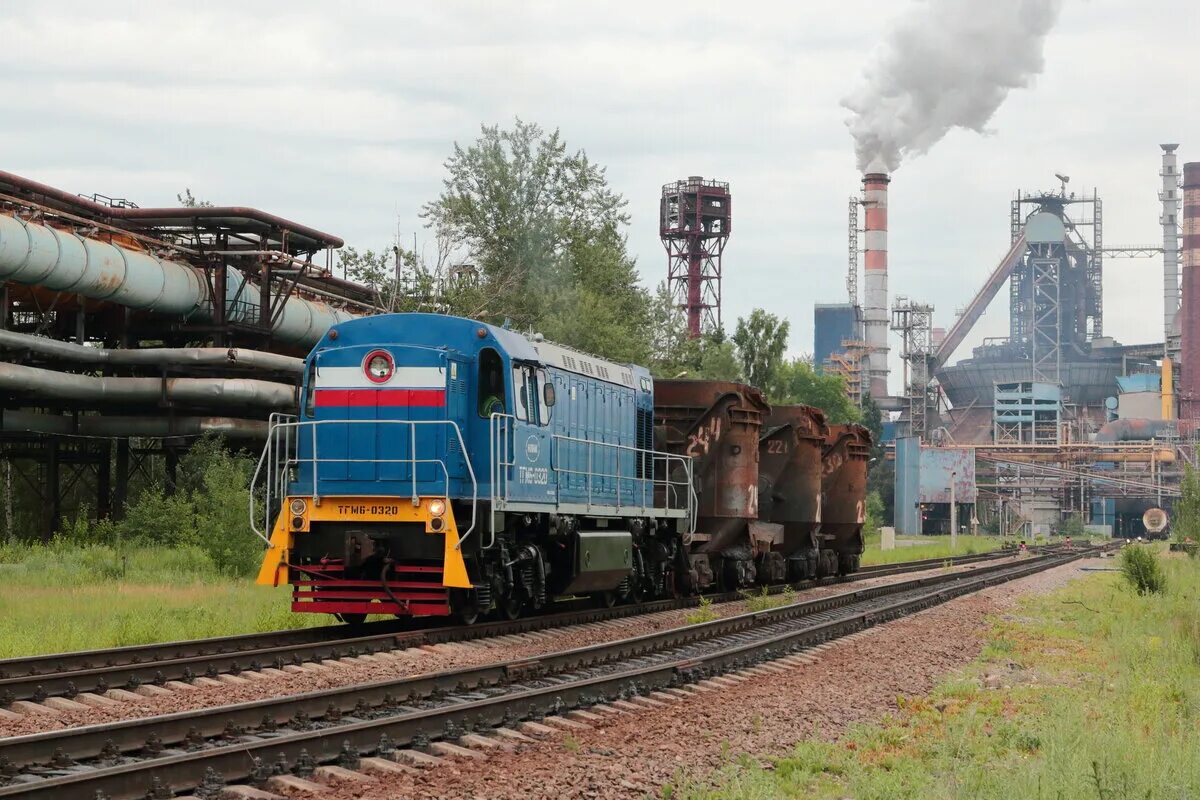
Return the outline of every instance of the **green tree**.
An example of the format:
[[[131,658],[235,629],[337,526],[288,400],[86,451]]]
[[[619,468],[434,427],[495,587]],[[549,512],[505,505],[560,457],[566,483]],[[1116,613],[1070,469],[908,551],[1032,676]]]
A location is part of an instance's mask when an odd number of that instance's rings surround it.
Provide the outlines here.
[[[698,338],[690,337],[685,317],[664,284],[660,282],[654,295],[649,298],[650,359],[648,363],[653,373],[660,378],[684,377],[694,379],[742,381],[736,348],[722,329],[705,332]]]
[[[177,195],[177,200],[181,206],[192,208],[206,208],[213,207],[213,203],[206,200],[199,200],[194,196],[189,188],[185,188],[184,192]]]
[[[876,493],[884,505],[883,519],[894,519],[895,483],[894,463],[886,458],[886,446],[883,440],[883,412],[873,397],[868,394],[864,394],[861,405],[861,422],[870,432],[873,441],[868,469],[867,491]]]
[[[619,230],[629,223],[625,199],[608,186],[604,169],[591,162],[582,150],[570,152],[557,129],[548,135],[537,125],[517,120],[512,129],[483,125],[479,140],[466,147],[457,144],[445,165],[448,172],[440,198],[423,206],[422,216],[452,248],[465,250],[476,267],[487,303],[479,315],[495,319],[509,318],[517,328],[538,328],[552,312],[560,319],[574,309],[594,309],[594,295],[603,293],[603,286],[621,286],[612,316],[631,336],[645,319],[626,306],[646,303],[644,298],[630,299],[637,290],[636,273]]]
[[[161,484],[151,484],[127,506],[122,520],[103,520],[94,524],[88,534],[89,540],[104,544],[150,544],[171,547],[196,546],[205,553],[217,569],[230,574],[249,575],[256,569],[262,554],[262,543],[250,529],[247,514],[249,499],[249,481],[255,465],[250,457],[229,451],[219,437],[202,437],[179,462],[176,490],[169,494]]]
[[[607,223],[592,231],[581,231],[568,242],[560,258],[561,270],[545,287],[546,305],[538,328],[548,339],[564,343],[620,361],[646,364],[652,357],[650,296],[638,283],[636,264],[626,251],[626,239],[615,224]]]
[[[1182,541],[1189,537],[1194,541],[1200,540],[1200,477],[1191,465],[1185,464],[1184,476],[1180,485],[1181,496],[1174,502],[1172,510],[1172,536],[1175,541]]]
[[[843,379],[838,375],[818,372],[807,359],[794,359],[780,365],[770,399],[774,402],[789,404],[806,404],[822,409],[830,423],[840,424],[859,421],[862,415],[847,395]]]
[[[870,431],[873,442],[873,457],[882,454],[883,444],[883,412],[874,398],[868,393],[864,393],[861,403],[861,422]]]
[[[696,377],[712,380],[731,381],[740,381],[740,367],[735,346],[731,341],[724,337],[723,332],[719,330],[701,338],[699,362]]]
[[[789,330],[789,322],[761,309],[754,309],[748,318],[739,318],[732,340],[738,352],[743,380],[772,395],[777,384],[780,368],[783,363]]]

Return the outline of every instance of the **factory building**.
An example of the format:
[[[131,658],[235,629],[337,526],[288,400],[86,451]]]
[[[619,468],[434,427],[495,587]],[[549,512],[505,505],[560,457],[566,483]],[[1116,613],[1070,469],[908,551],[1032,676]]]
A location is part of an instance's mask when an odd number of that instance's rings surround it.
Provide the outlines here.
[[[814,307],[814,338],[813,365],[819,369],[829,369],[834,363],[835,357],[845,356],[853,345],[862,339],[859,309],[849,303],[827,304],[817,303]]]
[[[1172,504],[1184,462],[1198,463],[1195,418],[1200,416],[1200,367],[1200,323],[1200,229],[1200,162],[1178,166],[1177,144],[1163,144],[1160,151],[1159,192],[1162,246],[1114,246],[1105,239],[1104,205],[1098,192],[1072,190],[1067,176],[1059,175],[1056,189],[1017,192],[1008,209],[1009,248],[980,280],[980,287],[945,329],[934,325],[934,308],[916,298],[888,296],[887,212],[889,175],[865,174],[862,194],[850,200],[848,304],[816,308],[816,360],[843,374],[850,394],[870,392],[903,437],[945,450],[953,460],[970,450],[978,492],[977,512],[983,524],[1010,534],[1052,531],[1072,514],[1117,533],[1135,530],[1145,509]],[[1134,344],[1121,343],[1105,332],[1103,274],[1109,259],[1162,257],[1163,324]],[[1008,335],[986,339],[965,355],[958,352],[980,317],[1003,292],[1008,304]],[[897,473],[897,525],[903,533],[915,528],[916,504],[935,505]],[[889,313],[905,377],[888,385]],[[843,334],[850,307],[862,322],[862,339],[846,339],[838,352],[834,344]],[[908,453],[905,468],[934,459]],[[859,256],[866,284],[861,301],[858,292]],[[902,438],[894,449],[898,464],[901,458]]]

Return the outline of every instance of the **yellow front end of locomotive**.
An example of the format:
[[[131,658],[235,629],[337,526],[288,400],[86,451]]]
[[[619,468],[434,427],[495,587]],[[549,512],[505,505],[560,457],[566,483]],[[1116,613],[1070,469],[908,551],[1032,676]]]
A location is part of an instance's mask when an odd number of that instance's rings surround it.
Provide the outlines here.
[[[313,522],[406,523],[423,523],[426,535],[442,536],[444,540],[443,555],[443,585],[452,588],[472,589],[459,544],[460,538],[452,507],[446,497],[421,497],[417,503],[405,498],[370,496],[325,496],[316,501],[311,497],[289,496],[285,501],[273,527],[268,548],[256,580],[256,584],[276,586],[287,581],[287,561],[295,536],[307,534]]]

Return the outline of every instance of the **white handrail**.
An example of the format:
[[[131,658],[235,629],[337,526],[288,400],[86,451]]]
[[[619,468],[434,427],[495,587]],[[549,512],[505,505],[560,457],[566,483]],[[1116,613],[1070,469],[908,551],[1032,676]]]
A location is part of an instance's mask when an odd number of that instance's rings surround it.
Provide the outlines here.
[[[279,481],[278,493],[281,498],[286,496],[286,479],[283,474],[290,466],[291,438],[285,439],[282,467],[277,447],[272,447],[274,438],[272,432],[277,425],[295,422],[296,416],[274,412],[269,415],[267,443],[258,461],[250,482],[249,503],[249,516],[252,531],[269,546],[270,514],[273,482]],[[267,468],[267,475],[263,476],[264,493],[264,530],[260,531],[256,523],[257,514],[255,506],[255,489],[265,464]]]
[[[440,467],[445,494],[449,497],[451,477],[445,461],[440,458],[416,458],[416,426],[449,426],[457,439],[472,487],[471,523],[466,532],[458,537],[457,549],[470,535],[477,526],[478,484],[461,430],[454,420],[312,420],[298,421],[293,417],[285,422],[271,420],[267,442],[251,480],[250,514],[252,531],[269,544],[271,540],[257,527],[254,488],[262,475],[265,490],[264,518],[266,530],[270,528],[271,484],[279,482],[279,499],[287,496],[287,476],[282,473],[306,463],[312,465],[312,496],[315,502],[319,501],[318,482],[320,463],[339,463],[408,464],[412,471],[412,501],[418,503],[416,468],[422,464],[435,464]],[[336,457],[321,459],[318,453],[317,427],[321,425],[342,425],[347,424],[394,425],[410,427],[410,457],[393,459]],[[293,457],[289,449],[294,442],[298,443],[301,430],[306,427],[311,428],[312,450],[308,457],[300,458],[298,452]],[[271,475],[263,475],[264,466]]]
[[[559,452],[556,446],[552,451],[552,469],[557,473],[584,475],[586,480],[588,508],[593,506],[592,477],[615,479],[615,501],[619,509],[621,486],[626,481],[642,483],[642,502],[640,508],[643,512],[655,508],[652,501],[647,504],[646,491],[647,485],[653,488],[663,487],[665,509],[677,508],[678,495],[682,490],[687,502],[681,509],[687,512],[690,526],[694,526],[694,516],[697,498],[692,477],[692,461],[691,457],[609,442],[599,442],[584,438],[556,434],[552,437],[555,442],[573,442],[587,447],[587,470],[579,470],[559,466],[554,463]],[[641,478],[622,475],[620,471],[620,452],[633,453],[635,460],[648,455],[651,466],[650,476]],[[593,468],[594,461],[592,454],[594,448],[607,448],[616,451],[616,470],[612,472],[596,472]],[[673,462],[685,469],[685,480],[674,481],[669,478]],[[660,462],[664,465],[664,478],[660,480],[654,477],[655,468]],[[561,482],[556,481],[556,500],[561,497]]]

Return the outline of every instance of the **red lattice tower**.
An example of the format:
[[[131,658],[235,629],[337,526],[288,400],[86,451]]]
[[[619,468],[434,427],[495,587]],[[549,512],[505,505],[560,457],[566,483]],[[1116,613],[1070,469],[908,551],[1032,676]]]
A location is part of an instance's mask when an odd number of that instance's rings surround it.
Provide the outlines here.
[[[728,183],[692,177],[664,185],[660,207],[660,235],[668,256],[668,287],[680,308],[686,310],[689,335],[695,339],[705,330],[713,330],[721,327],[721,260],[723,251],[731,231],[731,199]]]

